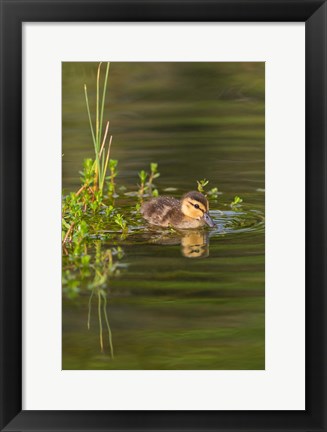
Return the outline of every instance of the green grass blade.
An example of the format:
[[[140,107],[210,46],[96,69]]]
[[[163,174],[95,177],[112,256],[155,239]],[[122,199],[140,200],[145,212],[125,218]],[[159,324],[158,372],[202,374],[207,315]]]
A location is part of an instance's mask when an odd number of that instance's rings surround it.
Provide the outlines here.
[[[88,96],[87,91],[87,87],[85,83],[84,85],[84,89],[86,104],[89,121],[90,127],[91,132],[94,146],[95,151],[96,153],[96,142],[93,128],[91,116],[89,106]]]
[[[101,180],[101,187],[103,188],[107,170],[110,156],[110,153],[112,141],[112,136],[110,136],[109,144],[108,149],[108,150],[105,162],[103,169],[103,176]],[[103,161],[105,156],[105,155],[103,152]]]
[[[103,190],[104,181],[106,174],[107,168],[105,168],[105,144],[107,137],[109,126],[109,120],[106,125],[105,131],[104,135],[103,140],[99,154],[99,158],[101,163],[101,169],[100,186],[100,190]]]
[[[99,129],[100,131],[99,142],[101,142],[102,130],[103,121],[104,111],[105,100],[107,84],[109,72],[110,64],[110,62],[107,62],[107,65],[105,75],[104,86],[103,90],[101,107],[100,118],[100,124]]]
[[[97,75],[96,94],[96,135],[97,151],[99,152],[100,145],[99,134],[99,90],[100,78],[101,66],[102,62],[100,62],[98,68]]]

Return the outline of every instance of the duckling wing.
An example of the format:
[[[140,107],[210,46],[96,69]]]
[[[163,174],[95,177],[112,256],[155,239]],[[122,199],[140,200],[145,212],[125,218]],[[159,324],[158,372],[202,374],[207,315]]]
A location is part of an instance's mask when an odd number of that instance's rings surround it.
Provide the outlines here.
[[[171,197],[164,197],[155,198],[149,201],[142,204],[141,209],[141,213],[145,220],[152,224],[165,227],[169,226],[171,216],[176,210],[180,208],[180,201],[176,199]]]

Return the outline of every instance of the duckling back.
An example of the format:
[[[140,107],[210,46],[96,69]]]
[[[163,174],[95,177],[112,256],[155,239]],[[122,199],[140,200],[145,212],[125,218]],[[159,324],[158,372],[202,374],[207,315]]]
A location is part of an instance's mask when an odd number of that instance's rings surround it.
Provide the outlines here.
[[[145,220],[154,225],[165,227],[169,226],[172,218],[175,213],[180,211],[180,201],[172,197],[161,196],[163,197],[154,198],[149,201],[143,203],[140,210],[142,215]]]

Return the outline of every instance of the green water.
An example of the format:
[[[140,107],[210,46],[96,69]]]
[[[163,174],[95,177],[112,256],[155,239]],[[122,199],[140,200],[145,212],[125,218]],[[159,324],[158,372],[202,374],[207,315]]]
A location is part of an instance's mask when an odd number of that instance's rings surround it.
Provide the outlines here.
[[[106,299],[107,323],[103,314],[104,296],[101,305],[101,324],[98,313],[99,299],[96,294],[91,298],[90,279],[72,271],[76,292],[73,296],[63,288],[62,369],[265,369],[265,356],[264,191],[265,187],[264,168],[264,63],[111,63],[106,111],[113,137],[112,157],[119,160],[117,184],[126,186],[126,190],[118,190],[117,204],[130,222],[128,236],[111,236],[110,222],[103,215],[101,228],[89,246],[93,258],[98,251],[120,246],[124,254],[120,261],[119,273],[100,288]],[[152,161],[159,164],[160,177],[155,181],[159,193],[179,197],[188,191],[196,189],[196,180],[208,178],[210,187],[217,186],[220,193],[217,200],[210,200],[210,212],[216,224],[214,229],[180,233],[150,229],[135,210],[136,198],[124,193],[137,190],[138,172],[147,168]],[[95,100],[96,63],[63,63],[63,129],[63,193],[77,190],[80,185],[79,173],[84,158],[94,156],[84,99],[83,84],[88,84],[90,102]],[[237,208],[231,208],[230,204],[236,194],[243,198],[243,204]],[[100,348],[99,334],[101,325],[103,333],[103,353]],[[87,325],[90,306],[91,313],[89,330]]]

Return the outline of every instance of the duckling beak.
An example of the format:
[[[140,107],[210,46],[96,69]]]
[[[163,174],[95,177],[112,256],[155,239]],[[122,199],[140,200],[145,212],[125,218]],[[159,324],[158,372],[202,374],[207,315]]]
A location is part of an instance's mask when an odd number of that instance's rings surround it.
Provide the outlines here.
[[[215,225],[213,221],[208,212],[204,213],[204,217],[203,215],[205,223],[210,227],[214,227]]]

